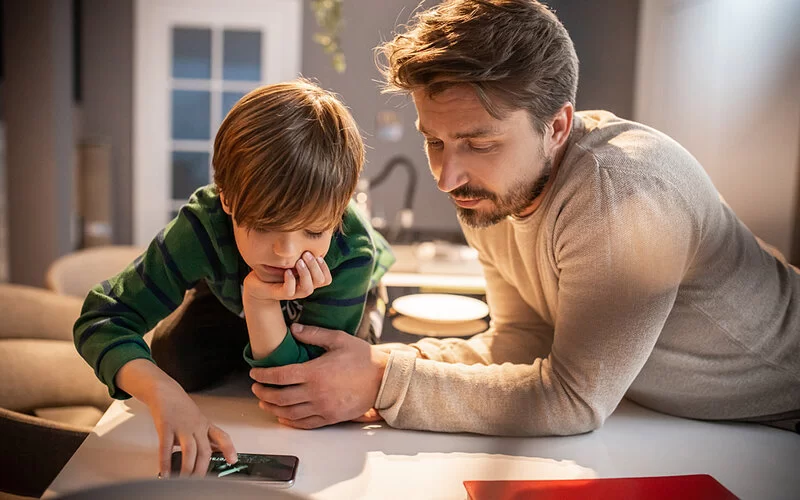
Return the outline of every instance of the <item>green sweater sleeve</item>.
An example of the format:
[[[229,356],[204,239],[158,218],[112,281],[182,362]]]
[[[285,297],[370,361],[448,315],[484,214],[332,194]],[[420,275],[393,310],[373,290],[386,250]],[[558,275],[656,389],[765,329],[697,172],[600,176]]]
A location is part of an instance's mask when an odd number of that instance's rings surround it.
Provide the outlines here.
[[[144,253],[119,274],[95,286],[85,300],[81,313],[74,326],[74,343],[79,353],[93,368],[99,379],[108,386],[110,395],[118,400],[131,397],[115,385],[114,378],[119,369],[130,360],[141,358],[152,360],[149,348],[141,337],[181,304],[186,290],[202,279],[213,281],[222,279],[222,254],[219,243],[213,235],[208,211],[196,199],[183,207],[177,218],[168,224],[153,240]]]
[[[254,360],[250,343],[247,344],[244,350],[244,360],[252,367],[272,367],[304,362],[310,359],[309,354],[302,344],[296,342],[287,327],[286,335],[280,345],[269,355],[263,358]]]

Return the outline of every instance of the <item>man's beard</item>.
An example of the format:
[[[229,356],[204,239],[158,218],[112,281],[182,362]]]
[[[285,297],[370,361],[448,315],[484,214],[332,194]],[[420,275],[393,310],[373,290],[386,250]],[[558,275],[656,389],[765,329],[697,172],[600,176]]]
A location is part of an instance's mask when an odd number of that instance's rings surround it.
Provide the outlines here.
[[[459,220],[471,228],[483,228],[496,224],[509,216],[521,213],[532,204],[535,199],[541,195],[551,175],[552,167],[552,158],[547,158],[544,163],[544,167],[540,176],[529,183],[518,185],[502,196],[489,191],[471,188],[467,185],[456,189],[450,192],[451,197],[471,199],[483,198],[492,203],[494,207],[486,211],[475,209],[456,207]]]

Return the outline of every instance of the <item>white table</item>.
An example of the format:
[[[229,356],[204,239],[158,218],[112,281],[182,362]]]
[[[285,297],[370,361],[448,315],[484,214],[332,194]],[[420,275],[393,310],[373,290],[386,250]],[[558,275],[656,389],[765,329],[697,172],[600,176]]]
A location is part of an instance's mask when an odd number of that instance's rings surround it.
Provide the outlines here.
[[[800,499],[800,435],[756,425],[697,422],[663,415],[624,401],[600,430],[580,436],[545,438],[500,438],[461,434],[443,434],[392,429],[383,424],[344,424],[312,431],[295,430],[281,425],[260,410],[245,378],[233,378],[222,387],[193,396],[207,416],[231,435],[239,452],[293,454],[300,458],[300,468],[292,492],[318,498],[409,498],[464,499],[463,479],[524,479],[647,476],[703,473],[711,475],[741,498],[766,499],[775,498]],[[115,402],[45,493],[45,498],[109,483],[151,478],[157,475],[157,436],[146,407],[135,400]]]

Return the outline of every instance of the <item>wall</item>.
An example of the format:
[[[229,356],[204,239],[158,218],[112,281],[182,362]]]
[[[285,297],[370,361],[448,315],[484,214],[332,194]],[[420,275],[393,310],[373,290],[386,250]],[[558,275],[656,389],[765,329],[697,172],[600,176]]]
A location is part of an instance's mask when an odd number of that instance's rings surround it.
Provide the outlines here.
[[[742,220],[757,235],[789,256],[796,222],[800,127],[800,33],[797,29],[800,5],[796,0],[765,0],[761,2],[742,0],[699,0],[691,2],[644,0],[641,24],[642,45],[638,65],[640,73],[636,103],[636,118],[672,136],[700,161],[722,195]]]
[[[3,22],[4,80],[2,95],[6,134],[6,153],[10,278],[11,282],[42,286],[45,270],[51,261],[74,248],[73,189],[74,118],[72,91],[72,15],[71,2],[56,0],[33,0],[24,2],[4,2]]]
[[[633,115],[633,101],[635,80],[639,0],[548,0],[548,4],[566,27],[574,43],[580,62],[580,69],[577,110],[605,109],[629,120]]]
[[[82,141],[111,144],[111,189],[113,239],[114,243],[130,243],[132,239],[132,196],[133,62],[133,0],[82,0],[81,24],[82,56],[81,60],[82,72]]]
[[[438,191],[429,173],[420,135],[415,129],[416,111],[410,99],[405,97],[381,95],[378,82],[381,78],[374,62],[372,49],[384,40],[390,39],[396,26],[407,21],[419,2],[414,0],[389,0],[378,2],[366,0],[344,0],[343,15],[345,22],[341,38],[347,64],[345,74],[337,74],[331,65],[330,58],[312,38],[318,27],[307,1],[304,12],[302,67],[303,75],[316,78],[322,86],[339,93],[350,108],[363,133],[367,147],[367,162],[363,176],[369,178],[375,176],[394,154],[404,154],[412,160],[418,173],[418,184],[414,207],[416,228],[459,231],[454,208],[445,195]],[[407,174],[398,168],[386,182],[372,190],[373,211],[376,215],[382,213],[391,220],[400,207]],[[383,110],[396,111],[403,125],[403,138],[397,143],[382,142],[376,136],[376,115]]]
[[[392,36],[397,25],[406,23],[419,2],[412,0],[389,0],[382,2],[363,0],[344,0],[344,14],[346,24],[341,38],[347,60],[347,69],[344,75],[337,74],[332,68],[329,57],[311,38],[316,29],[313,13],[307,7],[304,16],[303,74],[317,78],[323,86],[339,93],[350,107],[364,134],[369,147],[365,172],[367,178],[374,176],[392,155],[399,153],[409,156],[415,164],[419,178],[415,209],[415,226],[424,229],[459,230],[453,207],[445,195],[438,191],[428,171],[421,138],[414,127],[416,113],[412,103],[407,98],[382,96],[376,82],[380,77],[373,60],[371,48]],[[639,0],[610,0],[603,2],[584,0],[552,0],[547,3],[554,9],[573,37],[581,64],[581,74],[577,101],[578,109],[607,109],[625,117],[632,116]],[[383,206],[385,214],[391,218],[400,206],[405,174],[398,170],[386,183],[373,190],[372,200]],[[402,140],[397,143],[381,142],[375,135],[375,119],[378,112],[386,109],[398,111],[402,119],[404,132]],[[425,2],[422,7],[428,7],[438,2]]]

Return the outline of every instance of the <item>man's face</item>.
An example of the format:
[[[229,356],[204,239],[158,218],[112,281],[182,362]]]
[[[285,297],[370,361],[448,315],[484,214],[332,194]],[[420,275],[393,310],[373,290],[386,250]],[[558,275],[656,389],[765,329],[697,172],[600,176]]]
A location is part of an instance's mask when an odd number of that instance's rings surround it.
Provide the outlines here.
[[[542,194],[550,175],[553,160],[544,154],[542,135],[534,129],[527,110],[509,111],[504,118],[499,120],[493,117],[484,109],[472,88],[465,85],[455,85],[431,98],[425,90],[416,90],[412,95],[418,114],[417,127],[425,138],[425,148],[430,168],[440,190],[448,194],[456,205],[458,215],[462,222],[471,227],[485,227],[499,222],[509,215],[523,216],[533,212],[538,204],[535,200]]]

